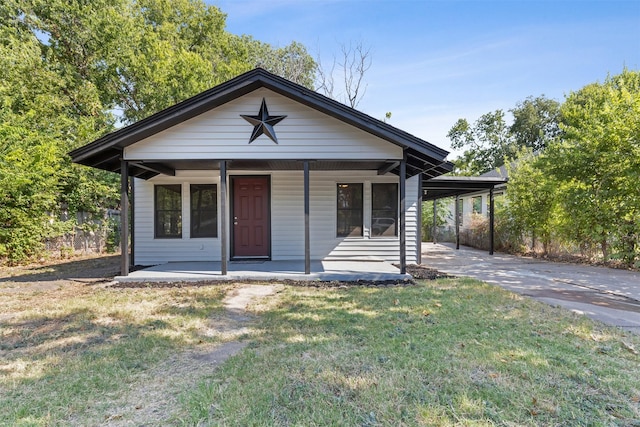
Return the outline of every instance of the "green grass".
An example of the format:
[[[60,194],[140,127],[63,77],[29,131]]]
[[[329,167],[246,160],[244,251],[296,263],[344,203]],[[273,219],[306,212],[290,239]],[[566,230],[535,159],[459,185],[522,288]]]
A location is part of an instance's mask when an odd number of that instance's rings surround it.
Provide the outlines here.
[[[621,346],[621,340],[638,345],[638,339],[566,311],[541,304],[472,280],[449,279],[403,288],[355,288],[334,290],[301,288],[288,288],[277,307],[263,314],[260,323],[262,331],[251,347],[225,364],[214,377],[201,382],[196,390],[185,395],[184,400],[192,412],[190,422],[208,425],[359,425],[640,425],[640,358]]]
[[[258,315],[243,338],[251,344],[218,368],[181,387],[170,422],[176,425],[271,426],[276,425],[353,425],[357,426],[418,425],[607,425],[640,425],[640,357],[628,348],[640,348],[640,338],[560,309],[548,306],[477,281],[464,279],[444,279],[408,287],[323,289],[289,286],[265,303],[250,307]],[[222,342],[226,338],[205,333],[209,322],[223,314],[222,300],[231,285],[186,288],[102,289],[78,285],[50,291],[0,296],[0,425],[98,425],[110,420],[115,402],[178,353]]]

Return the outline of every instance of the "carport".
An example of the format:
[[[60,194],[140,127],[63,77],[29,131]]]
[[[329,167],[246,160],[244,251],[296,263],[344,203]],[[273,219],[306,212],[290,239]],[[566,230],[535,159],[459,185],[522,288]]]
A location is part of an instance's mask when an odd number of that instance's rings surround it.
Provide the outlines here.
[[[465,195],[485,191],[489,191],[489,254],[493,256],[494,250],[494,192],[496,188],[506,188],[507,178],[488,176],[440,176],[422,181],[422,201],[434,201],[433,208],[434,237],[437,213],[436,208],[436,201],[442,198],[455,197],[455,221],[456,249],[460,249],[459,197]]]

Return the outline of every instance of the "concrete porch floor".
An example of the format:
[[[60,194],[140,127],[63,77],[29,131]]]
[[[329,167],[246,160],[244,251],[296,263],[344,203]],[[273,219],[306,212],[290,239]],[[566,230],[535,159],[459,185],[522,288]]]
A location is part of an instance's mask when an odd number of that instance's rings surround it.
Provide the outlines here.
[[[304,275],[304,261],[229,261],[227,275],[221,275],[221,262],[174,262],[153,266],[132,272],[127,276],[117,276],[113,279],[118,282],[163,282],[225,280],[281,280],[288,279],[292,280],[323,281],[349,281],[364,280],[379,281],[412,279],[410,274],[400,274],[400,270],[390,263],[379,261],[311,261],[311,274]]]

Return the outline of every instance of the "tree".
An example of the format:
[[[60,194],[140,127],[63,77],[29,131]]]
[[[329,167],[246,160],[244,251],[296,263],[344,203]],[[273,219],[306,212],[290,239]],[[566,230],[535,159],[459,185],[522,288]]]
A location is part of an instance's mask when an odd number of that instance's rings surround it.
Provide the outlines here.
[[[49,213],[55,209],[58,183],[57,174],[61,160],[61,146],[57,139],[68,129],[71,122],[65,115],[71,107],[59,91],[63,83],[57,75],[44,66],[36,40],[16,21],[6,21],[0,25],[0,67],[3,71],[3,78],[0,86],[0,174],[0,258],[7,258],[12,264],[37,254],[42,245],[42,238],[49,220]]]
[[[280,49],[225,32],[225,16],[220,10],[199,0],[70,0],[6,0],[0,3],[0,68],[3,74],[0,84],[0,201],[0,257],[15,262],[36,254],[41,247],[46,230],[62,208],[99,213],[106,207],[114,207],[117,200],[117,176],[71,164],[67,152],[114,129],[117,122],[132,123],[259,65],[311,87],[316,65],[302,45],[295,43]]]
[[[455,161],[457,173],[464,175],[475,175],[484,173],[499,167],[505,163],[505,158],[512,157],[515,153],[515,148],[502,110],[496,110],[495,112],[484,114],[471,127],[466,119],[459,119],[450,130],[446,136],[452,141],[452,148],[458,150],[466,149],[461,158]]]
[[[0,138],[3,142],[0,152],[0,224],[0,258],[8,258],[11,263],[18,262],[38,253],[42,245],[42,239],[48,218],[48,213],[55,208],[56,194],[50,190],[57,185],[56,174],[59,159],[56,147],[50,137],[30,128],[29,124],[16,117],[11,117],[5,110],[0,123]]]
[[[246,36],[236,36],[225,31],[225,16],[217,7],[208,5],[199,0],[97,0],[88,5],[84,1],[42,0],[25,0],[21,5],[20,11],[32,31],[47,36],[49,41],[41,46],[46,55],[60,64],[60,71],[71,84],[95,87],[102,107],[92,111],[116,111],[124,124],[132,123],[258,66],[262,66],[275,73],[310,86],[315,72],[315,64],[302,45],[295,42],[285,48],[277,49]]]
[[[357,108],[359,103],[366,92],[367,86],[364,81],[364,77],[366,73],[370,68],[372,64],[371,50],[360,42],[355,44],[341,45],[341,59],[337,60],[334,56],[330,69],[325,69],[319,59],[318,61],[316,90],[353,108]],[[340,75],[337,78],[341,80],[343,84],[337,85],[342,89],[337,89],[335,84],[336,74]]]
[[[456,165],[456,173],[463,175],[477,175],[495,169],[513,159],[522,148],[527,148],[535,152],[542,150],[555,138],[559,135],[559,102],[540,96],[536,98],[529,97],[509,111],[513,117],[512,123],[509,127],[503,110],[497,110],[483,115],[472,125],[464,118],[459,119],[450,130],[447,136],[452,142],[452,148],[459,150],[464,150],[462,156],[454,161]]]
[[[526,147],[530,149],[535,153],[541,151],[560,135],[560,128],[559,124],[560,112],[560,103],[552,99],[549,99],[543,96],[535,97],[529,97],[525,100],[517,104],[515,108],[509,110],[513,116],[513,122],[510,127],[509,131],[519,147]]]
[[[271,45],[257,41],[245,36],[245,41],[248,46],[248,61],[256,67],[264,68],[268,71],[313,90],[314,78],[317,66],[315,61],[308,53],[304,45],[294,41],[288,46],[281,48],[273,48]]]
[[[422,237],[423,241],[434,240],[434,231],[436,231],[436,236],[438,235],[437,230],[434,230],[434,224],[433,206],[436,202],[436,219],[435,226],[438,227],[445,225],[447,222],[447,216],[450,215],[449,210],[449,206],[451,203],[451,197],[446,199],[438,199],[434,201],[426,201],[422,203]]]
[[[556,206],[558,191],[557,183],[546,173],[544,165],[546,161],[544,154],[534,155],[529,148],[524,148],[513,163],[507,165],[509,180],[506,196],[507,202],[506,208],[512,221],[511,226],[524,234],[531,236],[533,248],[537,239],[542,242],[544,255],[548,253],[556,222]]]
[[[560,198],[567,230],[580,230],[583,238],[598,242],[605,260],[611,255],[631,266],[640,256],[640,193],[637,186],[640,181],[640,72],[625,69],[621,74],[609,77],[602,83],[591,84],[569,95],[561,109],[563,138],[552,144],[547,151],[548,164],[546,169],[560,184],[561,194]]]

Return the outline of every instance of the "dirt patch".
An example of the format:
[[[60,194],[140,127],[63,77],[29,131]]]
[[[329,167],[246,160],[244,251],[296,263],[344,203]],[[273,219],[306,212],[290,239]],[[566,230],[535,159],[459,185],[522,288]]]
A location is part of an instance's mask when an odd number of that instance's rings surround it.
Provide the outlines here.
[[[52,290],[61,288],[66,285],[79,283],[91,285],[110,282],[119,270],[120,255],[87,255],[67,260],[42,261],[42,263],[13,267],[0,267],[0,292],[15,293]]]
[[[594,266],[623,270],[634,271],[640,271],[640,267],[636,267],[626,264],[622,261],[613,259],[607,261],[577,254],[569,254],[563,253],[559,254],[551,253],[545,254],[533,251],[523,252],[525,253],[509,252],[505,253],[511,253],[517,256],[528,257],[559,263]]]
[[[241,285],[230,291],[223,301],[225,309],[223,314],[210,317],[208,329],[200,332],[204,335],[220,337],[222,343],[204,345],[174,355],[153,369],[142,374],[120,399],[108,404],[107,414],[104,418],[103,425],[116,426],[167,425],[181,415],[178,411],[180,407],[179,396],[187,390],[191,390],[204,378],[213,374],[217,368],[229,358],[239,353],[249,344],[241,338],[251,335],[251,325],[256,316],[249,311],[251,307],[262,299],[272,296],[282,289],[282,285]]]
[[[411,264],[406,266],[407,273],[411,275],[414,279],[419,280],[435,280],[441,278],[450,278],[454,276],[443,273],[435,269],[422,265]]]

